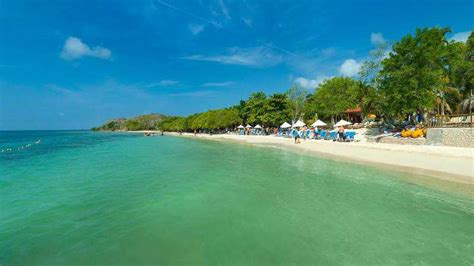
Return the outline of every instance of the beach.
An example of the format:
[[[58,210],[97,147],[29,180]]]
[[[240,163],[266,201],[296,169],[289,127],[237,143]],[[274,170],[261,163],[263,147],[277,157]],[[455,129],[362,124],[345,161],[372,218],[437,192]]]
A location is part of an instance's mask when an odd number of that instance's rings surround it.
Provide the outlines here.
[[[474,149],[470,148],[451,147],[443,146],[415,145],[405,145],[359,142],[344,143],[322,140],[301,140],[301,144],[295,144],[293,139],[280,137],[268,136],[246,136],[230,134],[218,134],[214,135],[204,134],[196,134],[184,133],[179,136],[217,140],[232,141],[257,145],[273,146],[290,150],[299,151],[309,154],[317,154],[336,159],[343,159],[348,161],[357,162],[374,166],[388,168],[400,171],[431,176],[441,179],[466,184],[473,184],[474,178]],[[165,134],[180,135],[176,133],[167,133]]]

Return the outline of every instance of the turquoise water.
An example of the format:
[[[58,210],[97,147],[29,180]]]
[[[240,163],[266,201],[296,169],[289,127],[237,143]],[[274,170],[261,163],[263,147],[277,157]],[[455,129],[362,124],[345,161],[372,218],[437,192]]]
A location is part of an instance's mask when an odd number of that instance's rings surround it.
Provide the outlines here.
[[[0,265],[129,265],[144,264],[167,265],[267,265],[271,264],[330,265],[473,265],[474,208],[472,198],[439,191],[405,181],[404,174],[270,148],[176,137],[143,137],[139,135],[67,131],[39,132],[0,132],[0,149],[13,148],[0,154]]]

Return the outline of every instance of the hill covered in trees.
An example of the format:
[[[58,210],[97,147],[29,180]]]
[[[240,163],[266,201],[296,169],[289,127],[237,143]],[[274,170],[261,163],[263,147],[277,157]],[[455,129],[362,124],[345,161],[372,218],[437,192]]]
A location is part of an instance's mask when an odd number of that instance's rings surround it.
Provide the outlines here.
[[[157,124],[167,117],[160,114],[146,114],[148,115],[143,115],[128,119],[124,118],[113,119],[98,127],[92,128],[93,131],[120,131],[149,130],[154,130],[158,129]]]

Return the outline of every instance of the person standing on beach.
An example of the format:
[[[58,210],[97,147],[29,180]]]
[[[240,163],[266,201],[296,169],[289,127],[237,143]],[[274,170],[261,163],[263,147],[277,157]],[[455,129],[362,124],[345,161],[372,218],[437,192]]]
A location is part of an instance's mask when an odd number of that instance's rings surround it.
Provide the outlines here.
[[[294,138],[295,144],[299,143],[299,137],[300,137],[299,133],[297,129],[292,129],[292,135]]]
[[[345,141],[345,135],[344,131],[345,131],[343,126],[340,126],[338,130],[338,133],[339,141]]]

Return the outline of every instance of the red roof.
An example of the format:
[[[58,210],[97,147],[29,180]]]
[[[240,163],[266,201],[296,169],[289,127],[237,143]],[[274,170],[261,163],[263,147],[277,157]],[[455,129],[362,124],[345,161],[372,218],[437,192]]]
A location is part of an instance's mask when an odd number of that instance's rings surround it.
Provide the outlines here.
[[[361,108],[360,107],[356,107],[358,108],[348,109],[344,112],[346,113],[358,113],[362,112]]]

